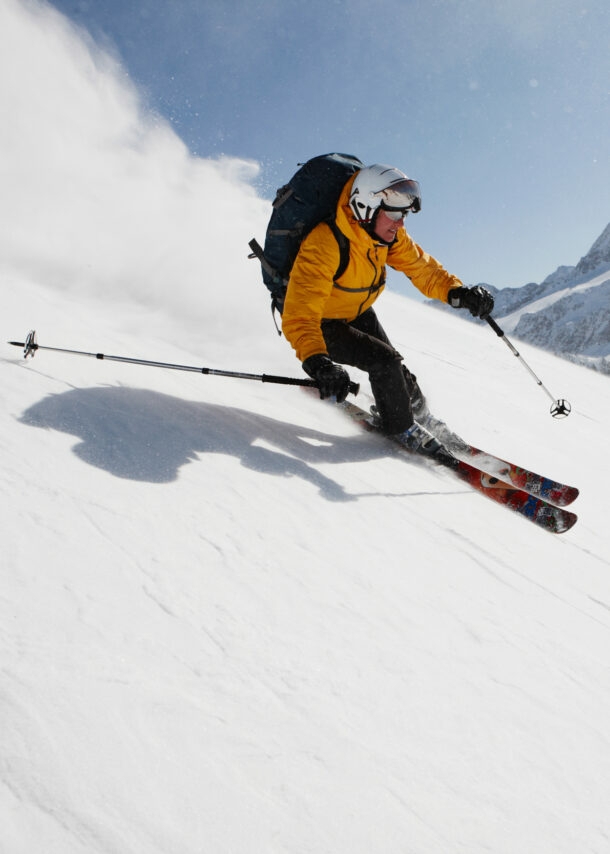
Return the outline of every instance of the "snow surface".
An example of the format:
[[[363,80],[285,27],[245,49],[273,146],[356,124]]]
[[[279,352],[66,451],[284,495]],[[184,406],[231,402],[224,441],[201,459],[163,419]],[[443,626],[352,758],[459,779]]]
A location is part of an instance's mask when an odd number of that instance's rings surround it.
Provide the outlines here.
[[[385,295],[385,314],[438,412],[477,443],[581,487],[578,525],[566,535],[552,536],[466,489],[447,473],[396,459],[380,438],[358,432],[340,413],[295,389],[41,352],[24,364],[17,349],[4,346],[1,444],[3,505],[0,849],[7,852],[285,852],[601,852],[609,844],[610,569],[604,453],[609,408],[604,377],[530,349],[526,356],[575,408],[569,420],[555,422],[538,388],[488,329],[474,328],[397,296]],[[5,290],[4,337],[16,338],[37,321],[40,343],[210,367],[251,368],[247,360],[227,365],[223,345],[203,329],[199,347],[178,347],[151,332],[147,315],[79,299],[15,278]],[[277,347],[276,368],[285,342],[274,341],[268,319],[260,327],[261,352]]]
[[[610,847],[610,538],[607,508],[607,378],[525,345],[519,349],[555,395],[570,399],[574,413],[562,422],[549,417],[549,400],[489,329],[388,292],[380,299],[379,314],[440,416],[480,446],[579,486],[578,525],[566,535],[552,536],[471,491],[446,472],[397,458],[379,437],[359,432],[341,413],[297,389],[43,352],[24,362],[17,348],[1,344],[2,555],[0,593],[0,850],[9,854],[242,854],[388,854],[483,854],[606,852]],[[145,114],[117,68],[46,7],[5,0],[0,9],[0,57],[21,85],[14,103],[0,90],[3,111],[0,258],[3,343],[38,329],[39,344],[191,365],[300,376],[300,366],[273,328],[256,264],[246,259],[248,238],[261,235],[268,207],[250,188],[253,164],[194,160],[168,128]]]

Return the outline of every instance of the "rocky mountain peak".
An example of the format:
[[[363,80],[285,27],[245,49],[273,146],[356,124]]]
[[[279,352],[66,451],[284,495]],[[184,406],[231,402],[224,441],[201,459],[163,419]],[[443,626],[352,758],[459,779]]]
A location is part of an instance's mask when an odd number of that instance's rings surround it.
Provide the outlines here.
[[[576,266],[576,270],[577,274],[582,275],[589,273],[605,265],[610,264],[610,222],[586,255],[582,257]]]

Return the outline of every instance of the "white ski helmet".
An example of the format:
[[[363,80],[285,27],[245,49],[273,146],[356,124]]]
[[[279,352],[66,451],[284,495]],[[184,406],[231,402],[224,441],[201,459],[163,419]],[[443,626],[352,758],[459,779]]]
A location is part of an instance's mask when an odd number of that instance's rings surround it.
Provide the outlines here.
[[[419,183],[413,179],[409,179],[403,172],[393,167],[382,164],[375,164],[364,168],[358,172],[354,181],[349,199],[349,204],[358,222],[364,225],[370,224],[378,208],[396,211],[403,211],[405,215],[410,211],[417,212],[421,209],[421,197]]]

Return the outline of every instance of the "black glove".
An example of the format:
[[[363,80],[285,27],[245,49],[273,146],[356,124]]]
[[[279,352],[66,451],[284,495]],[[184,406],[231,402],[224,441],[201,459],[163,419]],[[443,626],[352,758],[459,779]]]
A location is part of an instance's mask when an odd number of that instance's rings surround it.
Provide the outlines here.
[[[350,378],[348,374],[340,365],[336,364],[325,354],[316,354],[305,359],[302,365],[306,373],[316,381],[322,399],[335,396],[338,403],[343,402],[346,398],[349,390]]]
[[[455,308],[467,308],[474,317],[484,318],[490,314],[494,307],[494,298],[490,292],[484,287],[479,285],[471,287],[461,287],[450,290],[448,294],[448,303]]]

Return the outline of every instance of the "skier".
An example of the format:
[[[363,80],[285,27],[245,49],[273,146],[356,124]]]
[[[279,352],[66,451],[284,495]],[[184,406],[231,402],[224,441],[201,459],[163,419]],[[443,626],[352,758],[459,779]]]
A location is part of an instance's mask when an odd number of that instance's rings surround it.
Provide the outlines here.
[[[355,366],[368,374],[382,430],[389,434],[403,434],[405,443],[415,452],[434,457],[443,451],[441,443],[415,419],[424,419],[427,412],[425,399],[414,375],[402,364],[403,358],[394,348],[376,316],[373,305],[385,286],[387,264],[404,273],[425,296],[446,302],[456,308],[467,308],[474,317],[485,317],[493,310],[493,296],[482,286],[467,287],[413,241],[404,229],[404,219],[410,211],[417,213],[421,207],[420,185],[396,168],[377,163],[361,169],[346,182],[337,206],[336,225],[349,241],[349,264],[335,281],[340,252],[336,237],[327,223],[319,223],[303,240],[291,271],[282,314],[282,328],[307,374],[318,383],[321,397],[335,396],[340,403],[347,397],[350,377],[342,365]]]

